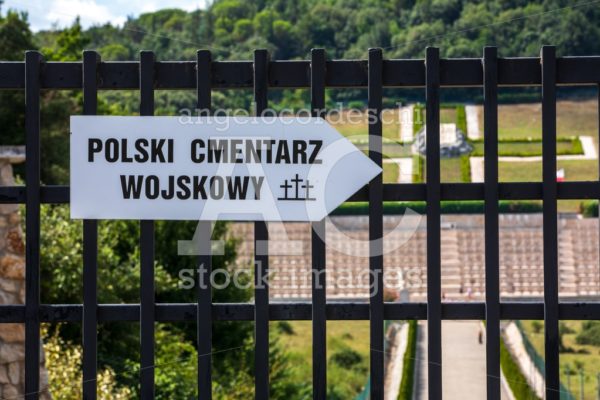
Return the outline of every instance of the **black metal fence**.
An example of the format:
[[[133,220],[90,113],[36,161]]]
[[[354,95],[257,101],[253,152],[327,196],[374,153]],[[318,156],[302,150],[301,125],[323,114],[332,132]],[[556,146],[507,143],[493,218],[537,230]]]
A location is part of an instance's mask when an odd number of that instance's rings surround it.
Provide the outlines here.
[[[370,320],[371,399],[383,399],[384,359],[384,319],[428,319],[428,380],[430,400],[442,398],[442,370],[441,321],[445,319],[487,320],[487,399],[500,399],[500,319],[544,319],[545,327],[546,399],[559,399],[559,319],[600,319],[600,302],[570,303],[558,302],[557,199],[599,199],[600,182],[556,182],[556,85],[598,85],[600,81],[600,57],[556,57],[554,47],[543,47],[539,58],[499,58],[495,47],[484,48],[483,58],[463,59],[440,59],[438,48],[427,48],[424,60],[385,60],[381,49],[370,49],[367,60],[327,60],[324,50],[313,49],[310,61],[270,61],[266,50],[255,50],[253,61],[212,61],[210,51],[198,51],[196,62],[156,62],[152,52],[141,52],[139,62],[102,62],[97,52],[84,51],[83,62],[44,62],[40,52],[26,52],[25,62],[0,62],[0,89],[26,90],[26,186],[0,187],[0,203],[26,203],[26,300],[24,305],[0,305],[0,323],[25,323],[25,398],[36,399],[39,391],[40,322],[83,322],[83,392],[86,399],[96,398],[97,352],[97,323],[112,321],[140,321],[140,384],[142,399],[154,398],[154,323],[158,321],[196,321],[198,340],[198,398],[211,399],[211,321],[255,321],[255,377],[256,399],[269,398],[268,334],[270,320],[313,320],[313,399],[326,398],[326,320]],[[313,284],[312,303],[269,304],[268,286],[255,289],[255,304],[211,304],[211,289],[198,289],[196,304],[156,304],[154,290],[154,221],[141,221],[141,263],[140,304],[97,304],[97,221],[84,221],[83,304],[40,304],[40,203],[69,203],[69,187],[40,185],[40,92],[45,89],[83,89],[85,115],[96,114],[98,89],[140,89],[140,115],[153,115],[155,89],[197,89],[197,108],[210,109],[212,88],[253,89],[258,113],[267,107],[268,89],[310,88],[314,115],[319,115],[325,107],[325,88],[368,88],[368,105],[377,122],[369,125],[369,156],[381,167],[382,127],[380,118],[383,88],[425,87],[426,100],[426,127],[427,141],[426,184],[383,184],[381,174],[350,199],[369,202],[370,269],[377,288],[382,288],[382,243],[383,221],[382,201],[423,200],[427,201],[427,303],[384,303],[382,290],[374,290],[369,303],[327,303],[325,288]],[[538,199],[543,201],[544,275],[544,302],[499,302],[499,247],[498,200]],[[485,200],[485,303],[441,303],[440,200]],[[498,88],[502,86],[542,86],[543,182],[498,183]],[[441,87],[482,87],[484,97],[485,183],[440,183],[440,91]],[[324,222],[312,224],[312,265],[317,273],[325,270]],[[255,222],[255,241],[269,239],[265,222]],[[267,272],[269,256],[256,255],[257,277]],[[209,255],[198,261],[210,266]]]

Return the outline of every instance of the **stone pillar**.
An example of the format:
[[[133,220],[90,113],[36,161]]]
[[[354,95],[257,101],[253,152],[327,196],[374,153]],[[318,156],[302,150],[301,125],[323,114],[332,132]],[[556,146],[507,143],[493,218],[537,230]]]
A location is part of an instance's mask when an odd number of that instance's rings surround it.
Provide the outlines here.
[[[25,247],[18,204],[0,204],[0,304],[24,304],[25,298]],[[25,335],[24,324],[18,323],[0,324],[0,398],[21,398],[24,393],[24,349]],[[15,186],[12,164],[20,163],[25,160],[25,153],[24,146],[0,146],[0,186]],[[40,342],[41,359],[40,372],[40,381],[41,399],[50,399],[48,388],[48,376],[44,363],[43,349]]]

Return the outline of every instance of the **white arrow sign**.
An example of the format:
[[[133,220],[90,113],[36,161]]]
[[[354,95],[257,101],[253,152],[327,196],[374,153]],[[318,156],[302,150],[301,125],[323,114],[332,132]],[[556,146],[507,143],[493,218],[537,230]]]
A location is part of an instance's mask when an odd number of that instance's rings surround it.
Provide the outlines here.
[[[71,183],[71,218],[92,219],[237,220],[291,221],[319,221],[382,171],[380,168],[321,118],[200,117],[196,118],[166,117],[72,116],[70,149]]]

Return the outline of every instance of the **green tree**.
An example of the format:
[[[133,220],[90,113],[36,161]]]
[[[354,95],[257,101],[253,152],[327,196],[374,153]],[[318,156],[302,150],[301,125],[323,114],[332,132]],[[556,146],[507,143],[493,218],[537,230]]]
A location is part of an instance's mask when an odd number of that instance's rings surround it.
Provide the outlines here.
[[[131,57],[129,49],[124,46],[120,44],[113,43],[102,47],[99,51],[104,61],[122,61],[129,60],[133,57]]]
[[[0,1],[0,60],[17,61],[22,61],[24,58],[24,51],[28,49],[34,49],[33,37],[29,27],[26,14],[8,10],[5,16],[2,14]],[[7,145],[22,145],[25,141],[25,137],[24,133],[25,129],[24,123],[25,105],[24,96],[21,90],[16,91],[0,90],[0,128],[0,144]]]
[[[0,57],[2,60],[17,61],[23,60],[25,50],[34,48],[33,43],[33,38],[29,26],[26,13],[8,10],[7,14],[3,16],[0,9]]]
[[[81,55],[86,46],[89,42],[89,39],[83,33],[79,17],[77,17],[73,23],[72,26],[61,31],[58,35],[54,46],[50,47],[44,47],[42,51],[48,61],[77,61],[81,59]]]
[[[234,40],[239,41],[243,41],[249,38],[253,33],[253,25],[250,19],[245,18],[237,20],[235,23],[234,29],[232,34]]]

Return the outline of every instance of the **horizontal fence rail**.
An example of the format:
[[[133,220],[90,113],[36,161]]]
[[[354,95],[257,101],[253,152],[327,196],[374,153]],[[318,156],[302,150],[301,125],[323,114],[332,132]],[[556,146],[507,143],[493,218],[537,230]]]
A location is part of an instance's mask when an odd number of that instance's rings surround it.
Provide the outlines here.
[[[370,320],[370,398],[383,400],[384,368],[384,320],[428,320],[428,371],[429,399],[442,399],[442,320],[486,320],[486,344],[487,399],[500,399],[500,320],[545,320],[545,343],[546,399],[559,399],[558,321],[600,319],[600,301],[560,302],[558,297],[557,200],[600,198],[600,181],[556,182],[556,87],[560,85],[591,85],[597,87],[600,82],[600,57],[556,57],[554,47],[545,46],[538,58],[500,58],[495,48],[485,48],[483,58],[441,59],[437,48],[428,48],[424,60],[385,60],[382,49],[370,49],[368,60],[326,60],[325,50],[313,49],[310,61],[273,61],[266,50],[255,50],[253,61],[214,61],[209,50],[198,51],[196,61],[156,61],[154,52],[141,52],[139,62],[103,62],[97,52],[85,51],[82,62],[45,62],[39,52],[27,52],[25,62],[0,62],[0,89],[26,91],[26,186],[0,186],[0,203],[26,205],[26,300],[24,305],[0,305],[0,323],[26,323],[25,391],[28,399],[37,399],[40,392],[39,367],[40,324],[47,322],[83,323],[83,398],[96,399],[97,353],[97,324],[117,321],[140,322],[140,392],[143,398],[154,398],[154,322],[193,322],[197,323],[199,398],[212,399],[211,346],[213,321],[255,321],[255,398],[269,398],[269,321],[312,320],[313,399],[327,398],[327,320]],[[83,304],[40,304],[40,204],[69,204],[69,187],[40,184],[40,97],[44,90],[83,90],[83,114],[94,115],[97,110],[97,95],[100,90],[140,90],[140,115],[153,115],[155,90],[196,89],[198,108],[211,110],[211,91],[221,89],[253,90],[257,113],[267,108],[269,89],[310,88],[312,116],[321,116],[325,107],[325,88],[367,88],[369,109],[376,123],[369,125],[369,157],[381,166],[382,127],[381,122],[383,88],[423,88],[426,96],[427,124],[427,183],[384,184],[380,174],[348,201],[369,201],[369,270],[374,273],[371,284],[382,290],[383,262],[382,249],[383,201],[427,201],[427,303],[385,303],[380,289],[365,302],[327,301],[325,289],[315,283],[313,274],[312,302],[270,303],[268,286],[256,287],[254,303],[211,303],[211,288],[197,290],[195,304],[156,303],[154,289],[154,221],[140,221],[140,304],[97,304],[97,221],[85,220],[83,234]],[[539,200],[543,201],[544,239],[544,301],[500,301],[498,200]],[[441,300],[441,201],[476,200],[485,202],[485,244],[486,302],[446,303]],[[485,183],[440,183],[439,130],[440,88],[481,87],[484,101],[485,163]],[[498,87],[533,86],[542,87],[543,182],[498,183]],[[325,222],[321,221],[311,224],[312,269],[322,280],[326,271]],[[268,273],[269,255],[255,254],[255,280]],[[255,250],[269,237],[266,223],[259,221],[254,226]],[[197,261],[207,267],[202,274],[210,274],[211,257],[203,254]],[[200,225],[207,238],[210,224]]]
[[[541,86],[542,81],[539,57],[524,58],[498,58],[498,86]],[[556,84],[561,85],[587,85],[599,83],[600,56],[583,57],[558,57],[556,67]],[[478,58],[468,59],[440,59],[440,87],[475,87],[483,85],[482,60]],[[326,62],[325,86],[329,87],[346,88],[368,87],[368,60],[334,60]],[[424,60],[382,60],[382,86],[387,87],[425,87],[425,71]],[[212,61],[211,66],[211,87],[215,89],[244,88],[251,89],[253,85],[253,63],[249,61]],[[155,63],[155,89],[196,89],[196,61],[182,61],[176,62],[162,61]],[[310,88],[310,61],[269,61],[268,84],[270,88]],[[139,62],[101,62],[98,67],[98,89],[139,89]],[[43,65],[40,76],[41,89],[82,89],[82,62],[48,62]],[[25,87],[25,71],[23,62],[0,62],[0,88],[21,89]]]
[[[83,306],[79,304],[40,304],[39,309],[40,322],[82,322]],[[544,304],[540,302],[511,302],[500,302],[500,319],[505,320],[517,319],[526,320],[542,320],[544,315]],[[441,316],[442,320],[485,320],[485,302],[472,302],[466,303],[455,302],[441,304]],[[362,302],[338,302],[327,302],[325,309],[327,320],[369,320],[369,304]],[[312,313],[310,302],[296,302],[292,303],[269,303],[269,317],[271,321],[310,320]],[[197,303],[156,303],[156,322],[181,321],[194,321],[197,315]],[[591,320],[600,319],[600,302],[559,302],[558,315],[560,320]],[[140,304],[98,304],[98,322],[139,321]],[[213,303],[212,312],[215,321],[252,321],[254,317],[254,304]],[[384,320],[406,319],[427,320],[427,303],[391,303],[385,302],[384,307]],[[25,318],[25,305],[0,305],[0,323],[23,322]]]
[[[543,182],[506,182],[498,184],[498,196],[500,200],[543,200]],[[485,183],[440,183],[440,201],[485,200]],[[385,183],[383,187],[383,201],[427,201],[427,183],[409,183],[405,184]],[[562,200],[589,199],[600,199],[600,182],[594,181],[570,181],[568,182],[557,182],[557,199]],[[42,204],[68,204],[70,200],[69,187],[56,185],[41,185],[40,190],[40,200]],[[26,191],[24,186],[5,186],[0,188],[0,204],[24,204],[26,200]],[[351,197],[347,202],[360,202],[368,201],[368,187],[364,187]]]

